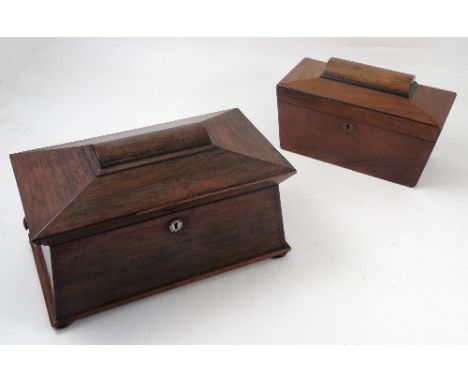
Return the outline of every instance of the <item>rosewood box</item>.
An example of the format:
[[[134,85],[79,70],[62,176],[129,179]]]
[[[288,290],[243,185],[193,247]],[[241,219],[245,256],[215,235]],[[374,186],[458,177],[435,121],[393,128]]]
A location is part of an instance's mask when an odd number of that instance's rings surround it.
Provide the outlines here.
[[[237,108],[202,116],[72,143],[12,154],[11,159],[25,213],[24,225],[28,233],[51,323],[55,327],[64,327],[77,319],[96,312],[266,258],[282,257],[290,248],[285,240],[278,184],[295,173],[294,169]]]
[[[277,86],[277,95],[281,148],[390,181],[408,186],[416,185],[441,131],[455,98],[455,93],[418,84],[414,80],[414,76],[335,58],[325,62],[304,58]]]

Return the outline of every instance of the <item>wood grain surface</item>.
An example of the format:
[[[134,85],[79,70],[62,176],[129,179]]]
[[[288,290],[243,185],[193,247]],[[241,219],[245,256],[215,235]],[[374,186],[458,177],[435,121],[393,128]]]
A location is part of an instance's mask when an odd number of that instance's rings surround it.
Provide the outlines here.
[[[291,249],[285,241],[278,184],[295,173],[294,169],[237,108],[226,111],[93,139],[10,155],[25,211],[24,228],[29,231],[30,241],[51,324],[57,328],[65,327],[76,319],[156,293],[266,258],[283,256]],[[171,232],[168,227],[175,218],[184,227],[178,232]],[[48,268],[42,248],[50,249],[50,264]]]
[[[52,326],[59,328],[67,326],[76,319],[213,275],[267,258],[283,257],[290,249],[284,237],[279,191],[277,185],[188,209],[173,214],[99,234],[57,245],[51,247],[52,275],[49,275],[40,246],[31,243]],[[172,233],[167,227],[174,218],[182,219],[184,227],[180,232]]]
[[[433,148],[434,143],[410,137],[363,123],[330,114],[321,113],[311,109],[285,103],[279,101],[280,129],[281,148],[347,168],[356,171],[408,186],[415,186],[419,178]],[[352,131],[345,130],[344,124],[350,124],[354,127]]]
[[[293,168],[237,108],[187,120],[180,123],[169,123],[143,129],[121,134],[10,155],[22,200],[27,222],[33,242],[48,244],[69,240],[88,234],[90,228],[103,230],[149,218],[156,211],[165,211],[196,202],[215,195],[229,194],[249,188],[261,187],[272,182],[278,183],[296,172]]]
[[[402,96],[409,97],[412,86],[414,83],[414,75],[407,74],[363,64],[337,58],[330,58],[326,65],[325,71],[323,72],[322,77],[339,81],[348,82],[360,86],[383,91]]]
[[[413,81],[414,76],[333,58],[327,63],[305,58],[277,84],[278,113],[281,147],[294,152],[407,186],[415,186],[426,164],[444,125],[455,98],[456,93],[417,84]]]

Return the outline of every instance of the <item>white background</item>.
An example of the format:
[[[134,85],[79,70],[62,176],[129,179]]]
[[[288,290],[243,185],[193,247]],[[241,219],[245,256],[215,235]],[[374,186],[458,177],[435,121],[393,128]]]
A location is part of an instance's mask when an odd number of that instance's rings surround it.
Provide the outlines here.
[[[70,343],[271,344],[387,344],[468,343],[468,163],[466,159],[467,117],[465,93],[468,89],[468,39],[352,39],[0,39],[0,145],[2,184],[0,227],[2,250],[0,273],[0,343]],[[293,250],[283,260],[267,260],[80,320],[65,330],[57,331],[50,328],[29,244],[21,222],[23,213],[8,154],[235,107],[239,108],[275,146],[279,148],[275,85],[303,56],[324,60],[335,56],[415,74],[419,83],[455,91],[459,94],[443,131],[417,187],[411,189],[281,150],[299,173],[280,185],[286,237]]]

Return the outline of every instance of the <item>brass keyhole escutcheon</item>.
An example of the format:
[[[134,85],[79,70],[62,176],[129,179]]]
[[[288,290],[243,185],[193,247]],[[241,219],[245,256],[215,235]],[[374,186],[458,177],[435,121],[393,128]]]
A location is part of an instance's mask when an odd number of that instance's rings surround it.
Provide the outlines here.
[[[354,130],[354,126],[350,123],[344,123],[342,126],[343,130],[348,133],[350,133]]]
[[[169,225],[169,231],[173,233],[175,233],[181,231],[184,225],[183,221],[179,218],[172,220]]]

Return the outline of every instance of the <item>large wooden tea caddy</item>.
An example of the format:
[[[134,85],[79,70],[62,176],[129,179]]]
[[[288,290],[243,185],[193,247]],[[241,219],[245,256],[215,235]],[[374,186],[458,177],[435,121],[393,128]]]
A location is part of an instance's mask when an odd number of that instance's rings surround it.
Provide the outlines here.
[[[51,323],[55,327],[64,327],[77,319],[96,312],[266,258],[282,257],[290,248],[285,240],[278,184],[295,173],[294,169],[237,108],[207,115],[67,144],[12,154],[11,159],[25,213],[24,225],[27,229]]]

